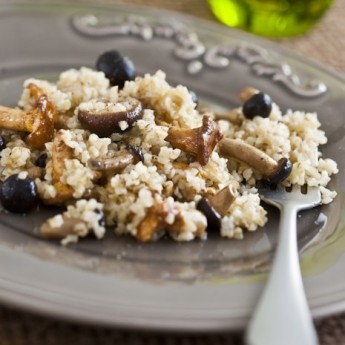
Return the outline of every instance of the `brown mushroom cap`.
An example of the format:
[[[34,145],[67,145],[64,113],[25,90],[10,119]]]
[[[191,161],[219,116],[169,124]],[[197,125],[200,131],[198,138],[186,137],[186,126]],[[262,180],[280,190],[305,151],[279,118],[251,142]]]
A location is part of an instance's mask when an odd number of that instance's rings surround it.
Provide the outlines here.
[[[122,132],[131,127],[134,123],[134,122],[142,117],[142,106],[141,102],[133,98],[127,98],[126,100],[120,103],[100,102],[94,101],[83,103],[78,107],[78,118],[83,128],[88,130],[102,137],[110,136],[113,132]],[[120,125],[120,121],[127,122],[127,128],[122,129]]]
[[[103,158],[89,159],[88,161],[88,165],[90,169],[97,171],[118,171],[123,169],[129,165],[133,163],[137,163],[139,161],[135,155],[134,156],[131,152],[124,150],[122,150],[117,152],[116,156],[107,158]]]

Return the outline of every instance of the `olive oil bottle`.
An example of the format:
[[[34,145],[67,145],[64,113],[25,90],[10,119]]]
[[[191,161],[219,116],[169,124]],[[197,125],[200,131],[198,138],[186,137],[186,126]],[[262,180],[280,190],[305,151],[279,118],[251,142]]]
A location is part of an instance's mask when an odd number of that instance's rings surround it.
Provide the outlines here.
[[[217,18],[226,25],[246,30],[259,35],[270,37],[286,37],[299,35],[304,33],[314,25],[323,15],[330,6],[333,0],[208,0],[210,7]]]

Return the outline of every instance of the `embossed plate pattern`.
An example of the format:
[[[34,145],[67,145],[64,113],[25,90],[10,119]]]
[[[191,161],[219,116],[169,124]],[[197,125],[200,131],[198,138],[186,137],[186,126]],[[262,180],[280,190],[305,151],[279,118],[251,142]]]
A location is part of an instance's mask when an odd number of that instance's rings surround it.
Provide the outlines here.
[[[308,298],[314,317],[345,309],[345,279],[343,273],[345,265],[344,206],[344,181],[345,119],[342,112],[345,107],[345,82],[339,77],[331,72],[268,42],[240,32],[207,22],[167,12],[124,6],[99,6],[62,4],[48,5],[26,2],[22,4],[0,5],[0,104],[14,106],[20,95],[23,81],[31,76],[53,80],[62,71],[70,67],[93,66],[98,55],[106,49],[116,48],[132,58],[140,74],[152,73],[159,69],[165,70],[171,83],[186,85],[197,92],[204,101],[220,107],[238,106],[237,93],[243,86],[252,85],[270,94],[283,110],[291,108],[317,112],[330,140],[323,148],[325,155],[338,160],[340,172],[331,185],[339,194],[336,200],[329,206],[302,213],[299,219],[299,245],[303,253],[302,263]],[[117,238],[110,233],[103,242],[87,239],[64,249],[57,243],[42,240],[37,234],[38,225],[55,210],[41,209],[40,212],[26,216],[15,216],[4,212],[0,213],[0,298],[1,302],[62,318],[109,325],[150,329],[166,329],[202,331],[234,329],[245,325],[262,288],[272,251],[276,243],[277,212],[270,208],[268,224],[261,230],[248,234],[243,241],[226,241],[211,233],[207,241],[179,244],[166,240],[157,243],[142,245],[129,238]]]

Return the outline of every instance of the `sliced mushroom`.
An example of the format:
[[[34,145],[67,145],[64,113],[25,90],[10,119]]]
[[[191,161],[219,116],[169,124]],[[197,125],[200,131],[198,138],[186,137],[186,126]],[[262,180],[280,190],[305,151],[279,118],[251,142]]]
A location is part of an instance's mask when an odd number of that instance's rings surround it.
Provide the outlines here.
[[[184,129],[176,127],[171,127],[168,132],[168,135],[165,140],[169,142],[174,148],[178,148],[185,152],[190,154],[196,157],[198,161],[201,165],[206,165],[216,145],[223,137],[215,121],[211,120],[208,116],[204,116],[201,127],[190,129]]]
[[[54,238],[58,239],[63,238],[69,235],[78,235],[80,234],[80,230],[79,230],[75,227],[80,224],[85,224],[85,226],[87,226],[86,222],[80,219],[76,218],[71,218],[63,216],[63,221],[61,225],[56,227],[53,227],[49,219],[42,224],[40,228],[40,231],[41,235],[47,238]]]
[[[88,159],[88,165],[90,169],[98,171],[119,171],[123,169],[127,166],[131,164],[135,164],[140,161],[143,161],[144,158],[142,153],[138,147],[129,146],[127,150],[121,150],[117,152],[116,156],[108,158]]]
[[[139,241],[144,242],[148,242],[153,240],[164,230],[166,223],[165,221],[166,213],[161,202],[155,202],[155,204],[149,208],[144,219],[140,223],[137,229],[137,233],[136,237]]]
[[[54,119],[56,115],[55,105],[49,101],[45,95],[42,95],[37,102],[37,107],[31,111],[26,112],[19,109],[0,106],[0,127],[3,128],[16,131],[29,132],[27,139],[30,146],[35,149],[43,149],[45,143],[51,141],[54,135]]]
[[[207,225],[207,221],[205,216],[199,211],[195,209],[191,209],[184,213],[180,212],[176,214],[174,224],[167,224],[166,228],[168,232],[175,232],[177,233],[190,231],[189,224],[192,222],[196,228],[196,230],[192,232],[198,237],[202,237],[205,232]]]
[[[122,132],[133,126],[134,122],[142,117],[142,106],[141,102],[133,98],[127,98],[126,100],[120,103],[116,103],[100,101],[93,101],[81,103],[77,109],[78,118],[83,128],[103,137],[108,136],[115,132]]]
[[[287,178],[290,174],[292,170],[292,165],[289,159],[285,158],[282,158],[277,162],[265,153],[253,146],[246,143],[239,139],[233,139],[225,138],[220,142],[219,147],[220,152],[223,156],[235,158],[235,159],[247,164],[261,173],[267,180],[271,184],[278,184]]]
[[[214,195],[210,196],[208,196],[208,199],[212,207],[223,217],[225,216],[229,209],[232,204],[236,198],[238,194],[237,189],[236,191],[235,187],[231,184],[222,189]]]
[[[52,154],[52,181],[57,193],[55,197],[50,199],[45,199],[44,202],[49,205],[61,204],[73,198],[73,193],[74,191],[72,187],[61,182],[60,179],[66,169],[65,164],[65,159],[73,159],[73,149],[66,145],[62,138],[63,130],[59,130],[55,136],[53,143]]]
[[[136,236],[139,241],[146,242],[154,240],[165,230],[168,232],[177,233],[192,231],[190,228],[191,222],[195,228],[192,233],[201,238],[204,233],[207,225],[206,217],[202,213],[197,210],[193,209],[188,210],[188,212],[182,212],[174,206],[169,208],[160,201],[156,200],[154,205],[149,208],[146,215],[139,225],[138,227]],[[165,220],[169,214],[174,214],[174,221],[171,225]]]

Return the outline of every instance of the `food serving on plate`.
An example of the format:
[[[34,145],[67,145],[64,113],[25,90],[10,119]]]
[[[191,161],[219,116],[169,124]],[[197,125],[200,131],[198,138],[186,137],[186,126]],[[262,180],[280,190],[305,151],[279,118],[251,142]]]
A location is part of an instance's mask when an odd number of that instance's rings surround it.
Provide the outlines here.
[[[63,72],[55,83],[36,79],[27,79],[17,109],[0,106],[1,192],[0,197],[3,208],[11,212],[26,213],[36,208],[39,203],[67,207],[64,212],[45,221],[40,230],[42,235],[49,238],[61,238],[64,245],[91,234],[99,239],[108,231],[114,230],[117,235],[129,234],[144,242],[155,240],[166,234],[177,241],[189,241],[196,238],[205,239],[210,231],[219,232],[222,237],[241,239],[246,231],[253,231],[265,224],[267,218],[256,188],[258,180],[270,184],[319,186],[322,196],[322,203],[330,203],[337,194],[327,188],[331,175],[337,173],[337,164],[332,160],[323,158],[318,146],[328,142],[316,114],[290,110],[284,115],[268,95],[249,87],[240,92],[240,108],[221,113],[199,108],[196,94],[181,85],[174,87],[168,84],[162,71],[137,77],[132,62],[115,51],[109,51],[98,57],[97,70],[84,67]]]

